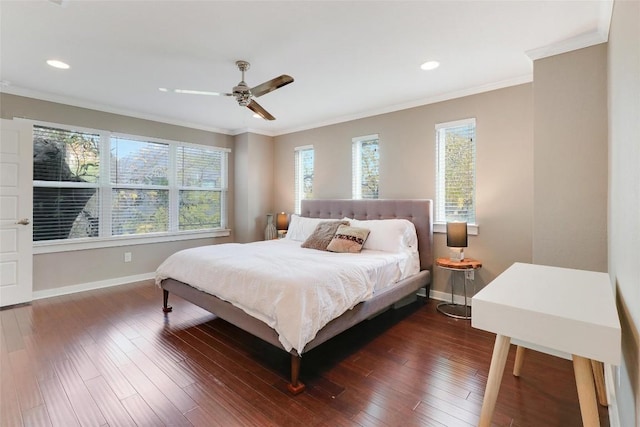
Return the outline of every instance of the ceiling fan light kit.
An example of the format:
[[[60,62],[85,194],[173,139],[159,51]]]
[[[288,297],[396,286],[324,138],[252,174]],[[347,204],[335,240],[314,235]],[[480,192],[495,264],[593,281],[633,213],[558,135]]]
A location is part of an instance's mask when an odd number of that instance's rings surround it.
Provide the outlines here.
[[[275,120],[275,117],[268,112],[260,105],[254,99],[280,88],[294,81],[292,77],[288,75],[282,75],[251,88],[245,83],[245,73],[250,67],[250,63],[243,60],[237,60],[236,65],[241,72],[241,81],[233,88],[231,93],[212,92],[188,89],[173,89],[172,92],[180,94],[208,95],[221,96],[233,96],[239,105],[248,108],[261,117],[266,120]],[[159,88],[160,91],[167,92],[170,91],[165,88]]]

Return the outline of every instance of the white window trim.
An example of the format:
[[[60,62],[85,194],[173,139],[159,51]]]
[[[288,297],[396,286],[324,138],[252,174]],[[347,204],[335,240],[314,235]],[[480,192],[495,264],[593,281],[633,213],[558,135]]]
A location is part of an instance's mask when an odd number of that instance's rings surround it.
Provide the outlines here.
[[[436,233],[442,233],[446,234],[446,223],[442,222],[434,222],[433,225],[433,232]],[[467,228],[468,235],[478,235],[479,233],[479,225],[477,224],[469,224],[468,223]]]
[[[94,238],[89,238],[83,239],[79,238],[68,241],[50,241],[34,242],[33,253],[38,254],[75,251],[80,250],[95,249],[136,245],[168,242],[209,238],[226,237],[230,235],[230,229],[221,229],[213,231],[194,231],[158,234],[150,233],[145,235],[104,237],[97,240]]]
[[[437,134],[440,129],[461,126],[472,124],[476,127],[476,117],[463,119],[447,122],[439,123],[435,125],[436,143],[437,145]],[[438,221],[434,220],[433,227],[433,233],[446,233],[446,222]],[[479,225],[477,222],[467,224],[467,231],[469,235],[479,235]],[[436,185],[438,182],[443,183],[443,179],[436,180]],[[436,206],[435,209],[440,209],[440,206]],[[436,199],[433,204],[438,204]],[[476,222],[477,220],[477,209],[476,211]],[[438,158],[435,162],[439,162]],[[434,219],[435,217],[435,211],[434,213]]]
[[[224,196],[221,202],[221,228],[214,230],[195,230],[159,233],[150,233],[141,235],[110,236],[62,240],[33,242],[33,254],[40,254],[136,245],[198,239],[222,237],[230,236],[231,231],[227,226],[227,202]],[[229,148],[162,139],[121,133],[72,125],[26,119],[20,119],[32,126],[39,126],[66,129],[86,133],[92,133],[100,135],[102,153],[108,145],[109,138],[124,138],[146,142],[153,142],[169,144],[170,150],[175,150],[176,144],[184,146],[215,148],[227,153],[232,152]],[[222,170],[224,194],[228,195],[228,160]],[[70,187],[79,185],[74,183],[55,183],[38,181],[40,186]],[[110,203],[111,192],[107,191],[101,191],[101,203]],[[111,218],[107,214],[107,218],[101,218],[101,227],[111,226]],[[106,162],[101,162],[101,176],[106,176]],[[135,185],[119,185],[118,188],[141,188]],[[97,188],[101,188],[101,184],[91,184]],[[176,191],[183,187],[175,187]],[[176,166],[170,164],[170,168]],[[81,187],[87,187],[84,183]],[[111,187],[115,186],[110,183]],[[150,188],[154,186],[146,186]]]

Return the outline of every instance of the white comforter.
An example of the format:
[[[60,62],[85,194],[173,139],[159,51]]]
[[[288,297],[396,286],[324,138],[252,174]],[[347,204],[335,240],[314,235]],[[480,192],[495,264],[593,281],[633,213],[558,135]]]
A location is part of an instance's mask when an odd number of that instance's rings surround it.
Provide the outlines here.
[[[365,250],[358,254],[343,254],[300,248],[300,242],[284,239],[244,244],[228,244],[199,247],[178,252],[169,257],[156,271],[156,284],[166,278],[172,278],[214,295],[235,305],[254,317],[260,319],[276,330],[283,347],[289,352],[292,348],[301,353],[307,343],[313,339],[319,330],[329,322],[357,304],[371,297],[375,290],[418,272],[419,268],[416,254],[404,253],[388,253],[379,251]]]

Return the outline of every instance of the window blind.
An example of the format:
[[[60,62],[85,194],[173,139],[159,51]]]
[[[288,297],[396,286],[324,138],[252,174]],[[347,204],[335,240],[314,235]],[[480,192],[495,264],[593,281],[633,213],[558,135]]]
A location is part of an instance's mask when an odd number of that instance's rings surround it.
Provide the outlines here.
[[[35,126],[33,130],[34,143],[33,162],[33,241],[40,241],[72,238],[93,237],[98,235],[100,222],[100,193],[98,184],[100,177],[100,159],[99,154],[101,137],[97,134],[61,129]]]
[[[468,119],[459,121],[440,124],[436,125],[436,222],[465,221],[470,224],[476,224],[476,201],[475,197],[476,181],[476,147],[475,132],[476,126],[475,119]]]
[[[113,186],[111,193],[111,204],[112,208],[111,223],[111,235],[115,236],[165,232],[169,230],[169,144],[137,140],[113,136],[110,140],[110,179]]]
[[[226,206],[228,163],[228,150],[223,148],[116,135],[105,131],[85,132],[49,126],[35,125],[34,133],[34,241],[108,237],[157,233],[171,233],[220,229],[226,227]]]
[[[379,196],[379,139],[377,134],[367,136],[352,138],[352,197],[355,199],[377,199]]]
[[[296,147],[294,153],[294,202],[295,213],[300,214],[301,212],[301,200],[308,199],[313,197],[314,158],[314,151],[313,146],[305,146],[303,147]]]
[[[222,208],[223,193],[226,189],[225,177],[226,163],[226,152],[191,146],[177,147],[176,158],[177,179],[179,188],[178,219],[178,227],[180,231],[205,229],[222,227]]]

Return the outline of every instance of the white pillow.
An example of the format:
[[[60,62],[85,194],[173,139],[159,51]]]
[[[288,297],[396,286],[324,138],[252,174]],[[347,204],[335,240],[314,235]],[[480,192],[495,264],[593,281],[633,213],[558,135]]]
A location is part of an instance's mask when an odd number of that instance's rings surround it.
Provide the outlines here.
[[[320,218],[314,218],[302,217],[292,213],[288,230],[286,235],[286,239],[304,242],[313,233],[320,222],[332,221],[332,219]],[[336,218],[335,221],[339,221]]]
[[[415,226],[411,221],[404,219],[359,220],[347,218],[343,218],[349,221],[352,227],[360,227],[369,229],[370,233],[362,248],[396,253],[408,250],[413,253],[418,251],[418,244]]]

